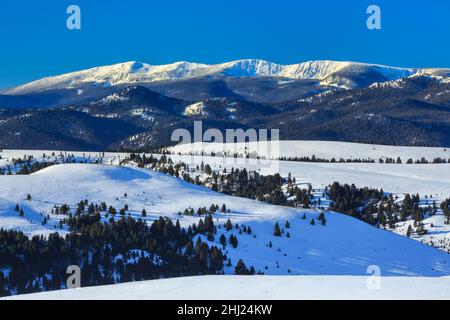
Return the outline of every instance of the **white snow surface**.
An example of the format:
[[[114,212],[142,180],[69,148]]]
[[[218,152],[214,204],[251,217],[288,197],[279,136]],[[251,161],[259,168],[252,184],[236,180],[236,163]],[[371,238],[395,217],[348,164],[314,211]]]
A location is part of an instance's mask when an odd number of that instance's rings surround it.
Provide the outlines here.
[[[97,67],[56,76],[47,77],[9,89],[2,90],[2,94],[22,94],[60,88],[75,88],[84,84],[92,84],[100,86],[109,86],[121,84],[142,83],[168,80],[185,79],[204,76],[221,75],[232,77],[276,77],[288,79],[310,79],[321,80],[325,85],[350,87],[352,83],[341,83],[340,79],[331,76],[344,69],[356,72],[363,72],[369,69],[375,69],[385,76],[387,80],[393,80],[409,76],[417,73],[426,74],[449,74],[443,69],[421,69],[401,68],[353,62],[325,60],[311,61],[289,65],[283,65],[263,60],[253,59],[244,59],[218,64],[210,65],[183,61],[165,65],[152,65],[136,61],[132,61],[106,66]]]
[[[217,143],[201,142],[179,144],[173,147],[167,148],[170,152],[178,154],[199,154],[203,153],[208,155],[212,152],[218,153],[221,152],[231,156],[235,153],[252,155],[257,153],[260,157],[271,159],[283,157],[311,157],[315,154],[316,158],[329,159],[335,158],[338,162],[340,158],[347,159],[374,159],[377,163],[380,158],[384,160],[388,157],[396,159],[400,157],[404,163],[410,158],[415,161],[423,157],[430,162],[435,158],[440,157],[448,160],[450,157],[450,148],[442,147],[422,147],[400,146],[381,145],[331,141],[297,140],[282,140],[280,141],[271,141],[227,143]]]
[[[245,168],[249,170],[255,170],[264,175],[277,173],[286,178],[290,172],[296,179],[297,183],[310,183],[315,188],[323,188],[336,181],[340,183],[354,184],[358,187],[382,188],[386,192],[397,194],[407,193],[425,195],[432,195],[434,199],[444,199],[450,197],[450,164],[390,164],[368,163],[321,163],[267,160],[245,159],[237,159],[217,157],[203,156],[169,155],[175,161],[180,161],[192,165],[199,165],[203,162],[211,165],[213,169],[223,170],[223,168]]]
[[[14,296],[3,299],[24,300],[151,300],[184,300],[188,299],[197,300],[276,300],[323,299],[342,300],[346,299],[359,300],[394,299],[399,300],[446,299],[450,299],[450,278],[446,277],[434,278],[420,277],[416,278],[398,277],[388,277],[374,278],[362,276],[203,276],[199,277],[189,277],[144,281],[104,286],[80,288]]]
[[[257,170],[262,174],[270,174],[279,173],[284,177],[290,173],[299,182],[311,183],[315,187],[324,187],[335,181],[342,183],[354,184],[358,187],[382,188],[386,192],[399,194],[406,193],[429,195],[442,199],[450,197],[450,164],[406,164],[407,159],[419,160],[423,158],[431,162],[434,158],[450,159],[450,149],[434,147],[409,147],[365,144],[329,141],[277,141],[273,142],[223,144],[217,143],[204,143],[182,144],[167,149],[174,154],[170,156],[175,160],[181,160],[186,163],[199,164],[203,161],[217,168],[246,168],[252,170]],[[247,154],[270,158],[289,157],[313,157],[327,159],[373,159],[377,163],[323,163],[245,159],[234,159],[230,156],[236,153],[241,156]],[[394,158],[401,157],[403,164],[394,164],[378,163],[378,159]],[[201,156],[203,150],[203,155],[210,155],[213,151],[217,157]],[[229,155],[225,159],[222,154]]]

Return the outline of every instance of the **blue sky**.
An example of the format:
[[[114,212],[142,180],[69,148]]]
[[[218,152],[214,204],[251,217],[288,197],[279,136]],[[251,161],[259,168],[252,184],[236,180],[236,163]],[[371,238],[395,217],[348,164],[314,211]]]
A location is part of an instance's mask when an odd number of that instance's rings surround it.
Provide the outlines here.
[[[137,60],[153,64],[162,64],[182,60],[209,63],[215,63],[244,58],[259,58],[285,64],[318,59],[349,60],[409,67],[450,67],[450,0],[386,0],[307,1],[293,0],[84,0],[43,0],[37,1],[1,0],[0,5],[0,87],[7,87],[52,75],[103,65],[132,60]],[[79,5],[82,12],[82,30],[70,31],[66,28],[66,8],[71,4]],[[368,30],[366,26],[366,8],[371,4],[380,5],[382,12],[382,30]]]

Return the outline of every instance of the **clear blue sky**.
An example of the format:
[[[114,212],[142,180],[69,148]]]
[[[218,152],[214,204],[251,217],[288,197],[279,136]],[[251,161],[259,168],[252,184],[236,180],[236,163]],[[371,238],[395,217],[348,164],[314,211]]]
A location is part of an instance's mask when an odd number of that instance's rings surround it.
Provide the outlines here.
[[[209,63],[214,63],[243,58],[259,58],[285,64],[318,59],[350,60],[408,67],[450,67],[450,1],[446,0],[345,0],[341,1],[301,0],[119,0],[42,0],[36,1],[0,0],[0,87],[7,87],[51,75],[130,60],[137,60],[153,64],[162,64],[182,60]],[[71,4],[80,5],[82,12],[82,31],[69,31],[66,27],[66,7]],[[366,29],[366,8],[371,4],[378,4],[382,10],[382,29],[374,31]]]

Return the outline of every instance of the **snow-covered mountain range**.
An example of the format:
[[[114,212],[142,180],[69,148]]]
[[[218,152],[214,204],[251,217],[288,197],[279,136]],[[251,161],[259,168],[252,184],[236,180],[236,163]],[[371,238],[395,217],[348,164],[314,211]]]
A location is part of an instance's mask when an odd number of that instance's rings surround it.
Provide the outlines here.
[[[211,127],[222,129],[238,127],[280,128],[280,140],[332,140],[399,145],[446,146],[450,145],[450,69],[411,69],[350,62],[314,61],[291,65],[282,65],[260,60],[240,60],[221,64],[211,65],[183,62],[159,66],[154,66],[138,62],[129,62],[96,68],[43,79],[17,87],[0,91],[0,144],[5,148],[47,148],[85,150],[152,148],[170,143],[169,128],[190,128],[193,120],[209,121]],[[113,136],[109,128],[116,128]]]
[[[212,65],[188,62],[180,62],[164,65],[152,65],[140,62],[134,61],[99,67],[45,78],[12,88],[0,91],[0,93],[9,95],[26,94],[54,89],[66,89],[75,88],[86,85],[93,85],[106,87],[124,84],[157,82],[161,81],[187,79],[212,76],[235,77],[275,77],[299,80],[319,80],[321,85],[349,88],[364,86],[377,82],[381,82],[403,78],[416,74],[441,75],[450,75],[450,69],[424,69],[402,68],[353,62],[346,62],[325,60],[321,61],[311,61],[289,65],[282,65],[267,61],[254,59],[246,59]]]

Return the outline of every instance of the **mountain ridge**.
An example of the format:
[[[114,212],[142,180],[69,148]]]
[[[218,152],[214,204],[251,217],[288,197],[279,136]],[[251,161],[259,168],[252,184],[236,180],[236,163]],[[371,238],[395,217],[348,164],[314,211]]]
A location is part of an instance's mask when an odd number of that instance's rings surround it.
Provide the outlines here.
[[[321,85],[349,88],[361,86],[346,78],[353,76],[368,73],[375,73],[375,80],[386,81],[407,77],[418,73],[431,75],[450,74],[450,69],[424,68],[405,68],[358,62],[326,60],[315,60],[294,64],[285,65],[257,59],[243,59],[217,64],[207,64],[183,61],[162,65],[152,65],[137,61],[131,61],[87,69],[43,78],[14,87],[1,90],[0,93],[6,95],[14,95],[46,91],[51,89],[74,88],[87,84],[106,87],[111,86],[144,82],[154,83],[155,82],[216,76],[231,77],[274,77],[300,80],[304,79],[321,81]],[[377,81],[369,81],[369,85]]]

